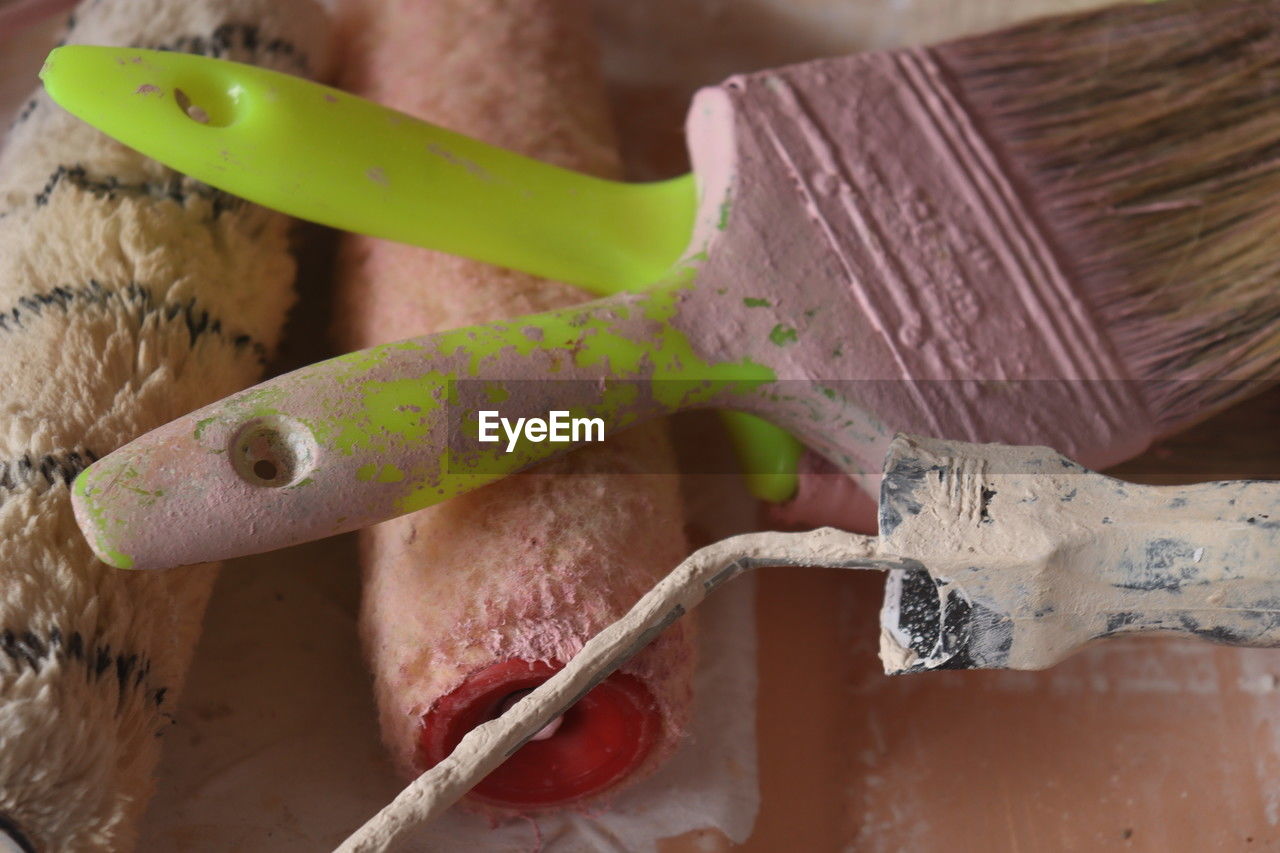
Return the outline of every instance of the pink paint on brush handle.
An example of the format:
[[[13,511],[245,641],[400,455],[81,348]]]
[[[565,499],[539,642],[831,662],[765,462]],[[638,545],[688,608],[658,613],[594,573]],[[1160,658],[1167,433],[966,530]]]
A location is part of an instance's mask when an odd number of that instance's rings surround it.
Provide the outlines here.
[[[542,416],[561,408],[585,418],[615,417],[643,422],[673,410],[673,402],[639,391],[620,403],[599,393],[620,372],[606,359],[566,357],[565,348],[588,352],[602,338],[637,344],[651,340],[663,325],[646,317],[647,296],[623,293],[611,299],[505,323],[446,331],[332,358],[275,378],[172,421],[99,461],[76,480],[73,496],[75,514],[103,559],[119,568],[155,569],[253,553],[358,529],[485,485],[571,448],[574,442],[521,439],[513,448],[496,429],[481,441],[480,411],[498,411],[511,421]],[[655,370],[651,362],[639,362],[622,376],[642,389]],[[199,477],[190,476],[193,463],[204,469]]]
[[[384,740],[400,770],[409,777],[442,760],[470,728],[495,716],[510,699],[544,681],[595,632],[616,618],[685,555],[681,506],[670,448],[662,425],[651,425],[537,467],[531,472],[363,531],[360,542],[365,582],[361,625],[374,678]],[[437,0],[430,3],[351,0],[342,7],[350,37],[341,83],[356,93],[431,121],[563,166],[610,177],[619,171],[585,3],[576,0]],[[548,738],[529,744],[478,787],[472,802],[505,809],[546,809],[597,796],[643,774],[672,750],[688,715],[693,655],[690,624],[675,628],[575,706]],[[591,298],[570,286],[412,247],[350,234],[342,242],[338,331],[346,346],[363,347],[442,329],[582,303]]]

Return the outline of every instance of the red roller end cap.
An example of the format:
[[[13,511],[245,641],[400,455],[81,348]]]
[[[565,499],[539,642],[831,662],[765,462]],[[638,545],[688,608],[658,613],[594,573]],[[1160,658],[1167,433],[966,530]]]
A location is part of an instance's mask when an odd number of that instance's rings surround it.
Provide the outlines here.
[[[615,672],[569,709],[548,736],[527,743],[474,788],[470,796],[497,806],[521,809],[556,807],[603,792],[622,781],[643,762],[658,741],[662,720],[649,689],[636,677]],[[420,748],[427,768],[443,760],[472,728],[498,716],[510,705],[511,696],[537,687],[562,667],[545,663],[510,659],[472,673],[459,687],[437,701],[424,717]]]

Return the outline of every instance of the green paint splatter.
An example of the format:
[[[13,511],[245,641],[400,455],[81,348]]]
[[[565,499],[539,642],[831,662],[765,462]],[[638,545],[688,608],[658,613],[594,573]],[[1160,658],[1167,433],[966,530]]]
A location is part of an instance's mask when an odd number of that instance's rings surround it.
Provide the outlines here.
[[[729,218],[730,206],[730,201],[727,199],[720,204],[717,225],[717,230],[724,231],[727,227]]]
[[[361,402],[359,414],[354,417],[338,418],[313,428],[317,442],[345,455],[368,450],[383,452],[396,445],[421,440],[430,432],[434,413],[440,408],[450,386],[452,376],[436,371],[428,371],[418,376],[393,380],[370,380],[354,383],[353,394],[358,394]]]
[[[795,328],[781,324],[777,324],[772,330],[769,335],[770,341],[777,346],[786,346],[797,342],[798,338],[798,334]]]
[[[743,299],[744,305],[749,308],[764,307],[771,307],[772,304],[769,299],[752,297],[747,297]]]
[[[568,405],[574,416],[604,417],[611,433],[638,421],[639,378],[654,402],[670,411],[703,404],[726,394],[745,394],[776,378],[768,366],[745,359],[728,363],[711,363],[702,358],[671,320],[677,315],[684,290],[692,285],[693,271],[686,268],[644,295],[613,304],[608,310],[575,308],[522,318],[515,324],[498,324],[444,333],[433,338],[440,355],[465,355],[464,374],[484,376],[497,361],[505,369],[515,360],[541,354],[544,368],[556,360],[609,377],[601,386],[600,396],[584,410]],[[437,473],[425,471],[410,478],[409,489],[397,502],[401,511],[413,511],[518,470],[546,456],[553,444],[519,446],[510,455],[502,448],[459,455],[442,449]]]
[[[386,464],[380,465],[375,463],[362,466],[356,472],[357,480],[364,482],[393,483],[399,482],[405,479],[405,474],[396,466],[392,464]]]
[[[106,531],[107,524],[106,509],[102,502],[94,500],[92,482],[101,471],[96,471],[92,466],[79,474],[73,484],[73,490],[81,499],[90,519],[96,542],[95,549],[108,565],[120,569],[132,569],[135,560],[130,556],[108,546],[110,539]]]

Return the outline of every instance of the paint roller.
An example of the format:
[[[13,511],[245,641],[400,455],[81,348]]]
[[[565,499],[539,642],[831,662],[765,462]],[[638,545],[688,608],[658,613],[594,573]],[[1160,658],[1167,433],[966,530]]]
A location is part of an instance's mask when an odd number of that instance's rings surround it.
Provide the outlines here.
[[[23,850],[129,850],[154,783],[152,777],[194,647],[217,567],[145,577],[121,573],[100,564],[75,534],[68,488],[76,473],[92,460],[180,413],[255,382],[279,339],[293,294],[287,218],[183,177],[94,131],[38,92],[21,108],[0,155],[0,527],[0,836]],[[130,44],[232,58],[298,74],[321,73],[327,52],[327,21],[319,8],[305,0],[96,1],[80,4],[63,40],[69,43]]]
[[[361,532],[364,577],[361,628],[375,683],[383,737],[399,770],[409,779],[445,758],[465,733],[550,676],[594,633],[626,612],[631,603],[687,553],[674,459],[663,425],[655,424],[541,466],[532,476],[512,478]],[[610,178],[619,174],[587,4],[577,0],[440,0],[428,3],[348,1],[340,7],[340,27],[348,33],[341,70],[343,88],[403,111],[567,167]],[[675,748],[689,712],[694,654],[691,623],[672,631],[601,685],[473,791],[472,804],[528,811],[582,801],[641,777]],[[585,302],[591,296],[568,285],[398,243],[349,234],[343,238],[338,277],[339,340],[353,350],[457,326]]]
[[[499,718],[474,729],[446,760],[420,778],[338,848],[344,853],[389,850],[412,828],[435,817],[604,678],[682,618],[718,586],[752,569],[769,566],[820,567],[886,571],[889,577],[881,617],[881,659],[888,674],[934,669],[1049,668],[1088,642],[1122,634],[1153,632],[1192,636],[1230,645],[1280,648],[1280,586],[1275,567],[1280,555],[1280,482],[1232,481],[1172,487],[1139,486],[1092,472],[1049,448],[975,444],[899,435],[889,446],[880,489],[880,536],[863,536],[827,528],[804,533],[754,533],[733,537],[698,550],[634,605],[626,616],[592,638],[566,667]]]

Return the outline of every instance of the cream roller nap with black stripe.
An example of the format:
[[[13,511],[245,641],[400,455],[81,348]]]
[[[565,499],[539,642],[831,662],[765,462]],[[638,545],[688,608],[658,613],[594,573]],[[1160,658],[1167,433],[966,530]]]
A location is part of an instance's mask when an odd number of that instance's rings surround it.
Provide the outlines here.
[[[67,485],[85,464],[157,425],[254,382],[277,341],[292,295],[286,219],[175,174],[99,134],[38,94],[21,109],[0,158],[0,827],[17,846],[44,851],[129,848],[150,790],[160,742],[195,643],[215,568],[136,574],[111,569],[96,561],[74,525]],[[72,19],[67,42],[167,48],[228,58],[314,76],[326,58],[326,27],[321,11],[308,0],[86,0]]]

